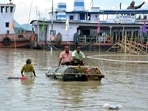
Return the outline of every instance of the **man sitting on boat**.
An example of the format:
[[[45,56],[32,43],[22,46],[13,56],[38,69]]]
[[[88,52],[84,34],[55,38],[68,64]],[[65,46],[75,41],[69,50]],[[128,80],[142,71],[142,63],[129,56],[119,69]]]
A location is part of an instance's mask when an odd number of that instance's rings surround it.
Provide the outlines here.
[[[71,63],[72,55],[72,51],[70,51],[69,46],[65,46],[64,51],[61,52],[59,58],[59,66],[62,65],[70,65]]]
[[[84,65],[85,63],[85,54],[81,51],[80,50],[80,46],[78,46],[75,48],[77,49],[72,52],[72,56],[73,60],[71,61],[71,65]]]

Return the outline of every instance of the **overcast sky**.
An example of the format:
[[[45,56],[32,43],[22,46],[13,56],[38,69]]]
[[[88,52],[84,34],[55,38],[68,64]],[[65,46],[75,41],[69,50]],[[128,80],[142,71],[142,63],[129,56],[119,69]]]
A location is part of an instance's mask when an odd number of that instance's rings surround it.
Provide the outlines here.
[[[40,12],[40,16],[44,18],[49,16],[48,13],[50,10],[51,12],[51,6],[52,0],[12,0],[13,3],[16,4],[16,8],[14,16],[15,19],[19,24],[30,23],[30,21],[37,18],[37,12]],[[90,8],[91,1],[93,1],[93,6],[97,6],[101,8],[99,9],[119,9],[119,4],[122,3],[122,9],[126,9],[129,4],[130,4],[132,0],[84,0],[85,2],[85,9],[89,10]],[[73,10],[73,4],[74,0],[53,0],[54,2],[54,7],[56,7],[56,4],[60,2],[60,1],[65,2],[66,2],[67,6],[67,10],[69,11]],[[135,0],[135,5],[139,5],[140,4],[144,1],[146,2],[142,8],[143,9],[148,9],[148,0]],[[9,0],[0,0],[1,1],[0,3],[9,3]],[[33,2],[32,5],[31,7],[31,2]]]

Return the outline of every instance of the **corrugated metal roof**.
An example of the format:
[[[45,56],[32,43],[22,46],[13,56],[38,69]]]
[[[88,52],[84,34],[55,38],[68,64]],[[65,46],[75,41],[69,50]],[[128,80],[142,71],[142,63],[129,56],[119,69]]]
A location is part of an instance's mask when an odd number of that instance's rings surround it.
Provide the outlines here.
[[[146,9],[140,10],[142,9],[136,10],[138,9],[134,10],[136,9],[128,9],[124,10],[100,10],[99,12],[95,12],[83,11],[69,11],[65,12],[68,14],[73,13],[85,13],[98,14],[148,14],[148,10]]]

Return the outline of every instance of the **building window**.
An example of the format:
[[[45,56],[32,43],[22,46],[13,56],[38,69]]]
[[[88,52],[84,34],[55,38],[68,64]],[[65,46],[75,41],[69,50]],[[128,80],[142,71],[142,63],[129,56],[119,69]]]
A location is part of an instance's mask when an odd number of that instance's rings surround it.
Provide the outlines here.
[[[8,11],[9,7],[7,5],[6,7],[6,13],[8,13]]]
[[[50,35],[56,35],[56,30],[50,30]]]
[[[13,6],[11,6],[10,9],[10,13],[13,13]]]
[[[9,30],[7,30],[7,34],[9,34]]]
[[[6,22],[5,25],[5,27],[9,27],[9,22]]]
[[[86,14],[82,13],[80,15],[80,20],[85,20],[85,15]]]
[[[89,12],[87,15],[87,20],[91,20],[91,14]]]
[[[72,19],[73,21],[74,17],[72,15],[69,17],[71,21]]]
[[[4,6],[1,6],[1,13],[4,13]]]
[[[66,9],[66,5],[59,5],[58,8],[61,8],[59,9],[64,8]]]
[[[74,2],[74,6],[84,6],[84,2]]]

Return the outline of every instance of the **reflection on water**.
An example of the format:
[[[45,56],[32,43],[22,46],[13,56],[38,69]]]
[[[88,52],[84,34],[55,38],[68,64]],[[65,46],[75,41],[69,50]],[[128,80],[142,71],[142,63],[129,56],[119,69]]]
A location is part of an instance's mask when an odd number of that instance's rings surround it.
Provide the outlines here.
[[[58,100],[59,101],[63,104],[62,106],[63,110],[69,110],[71,109],[76,110],[81,109],[82,106],[83,108],[88,107],[94,105],[90,103],[90,100],[96,96],[92,93],[98,93],[99,89],[100,83],[96,82],[58,82],[58,84],[54,85],[53,86],[57,87],[58,91],[58,96],[57,94]]]
[[[123,105],[123,109],[120,109],[120,111],[147,111],[148,109],[147,102],[148,104],[148,98],[147,93],[148,89],[147,84],[148,86],[148,72],[147,68],[148,64],[129,63],[125,63],[104,61],[99,60],[87,59],[88,65],[94,65],[99,67],[105,76],[100,83],[96,81],[80,82],[66,82],[53,80],[46,77],[45,74],[50,67],[58,65],[58,58],[60,51],[54,51],[52,52],[43,50],[19,49],[16,50],[12,49],[0,49],[0,59],[1,57],[0,68],[1,72],[0,77],[0,86],[1,88],[0,95],[2,95],[0,99],[0,110],[3,111],[51,111],[49,110],[58,111],[76,111],[74,110],[83,111],[87,111],[91,110],[96,111],[107,111],[102,106],[106,103],[115,104],[113,105],[119,104]],[[37,77],[32,80],[28,80],[12,79],[8,80],[7,77],[10,76],[18,77],[21,75],[20,72],[21,67],[24,65],[27,58],[31,58],[36,71]],[[109,56],[106,58],[115,59],[137,60],[135,57],[113,56],[113,57]],[[95,52],[84,52],[88,55],[101,55],[105,53]],[[148,61],[148,56],[144,56],[137,59],[142,60]]]
[[[21,82],[22,84],[27,86],[30,85],[34,84],[34,82],[35,78],[29,78],[27,79],[21,80]]]

